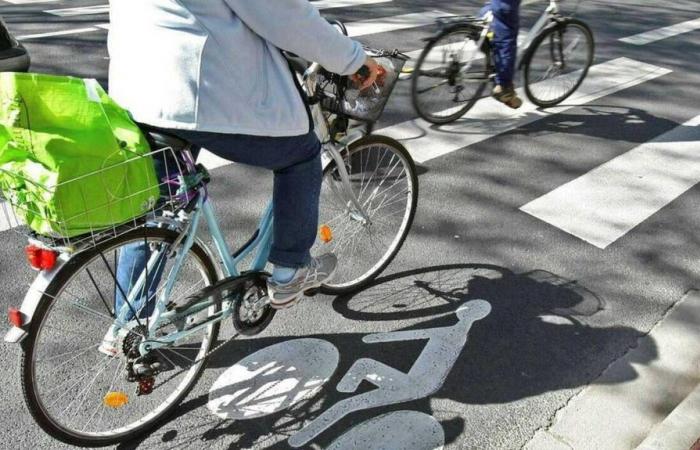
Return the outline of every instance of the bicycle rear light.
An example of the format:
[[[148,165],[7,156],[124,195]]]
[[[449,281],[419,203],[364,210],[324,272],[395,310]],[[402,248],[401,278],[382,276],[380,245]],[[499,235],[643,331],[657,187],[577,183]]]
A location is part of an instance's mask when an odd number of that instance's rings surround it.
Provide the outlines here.
[[[12,307],[11,306],[8,310],[8,317],[9,323],[15,327],[21,328],[23,324],[23,318],[21,313],[19,309]]]
[[[57,255],[55,251],[30,244],[25,248],[25,252],[29,265],[36,270],[50,270],[54,268],[57,260]]]

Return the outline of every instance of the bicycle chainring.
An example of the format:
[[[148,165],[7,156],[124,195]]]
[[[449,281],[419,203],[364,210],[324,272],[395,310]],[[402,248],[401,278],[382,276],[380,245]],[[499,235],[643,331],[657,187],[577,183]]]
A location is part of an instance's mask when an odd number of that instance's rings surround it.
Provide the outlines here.
[[[261,272],[249,272],[238,278],[238,282],[235,288],[230,290],[224,299],[230,301],[233,309],[233,314],[232,314],[234,326],[240,334],[248,336],[256,335],[263,331],[270,323],[274,316],[276,311],[271,307],[267,291],[267,280],[269,274]]]

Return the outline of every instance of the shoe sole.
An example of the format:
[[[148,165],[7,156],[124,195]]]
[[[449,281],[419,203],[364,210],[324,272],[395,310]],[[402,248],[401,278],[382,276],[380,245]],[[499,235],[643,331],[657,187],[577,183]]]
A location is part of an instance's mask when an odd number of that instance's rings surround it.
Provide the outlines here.
[[[115,347],[111,346],[107,346],[103,343],[98,347],[98,351],[103,354],[108,356],[113,357],[117,355],[118,351]]]

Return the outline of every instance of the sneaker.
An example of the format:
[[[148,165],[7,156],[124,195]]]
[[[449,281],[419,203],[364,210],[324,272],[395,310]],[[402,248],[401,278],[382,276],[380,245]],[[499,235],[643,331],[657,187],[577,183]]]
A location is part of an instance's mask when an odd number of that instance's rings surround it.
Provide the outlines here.
[[[327,253],[312,260],[308,266],[297,269],[294,275],[290,281],[283,283],[278,282],[271,278],[267,282],[269,298],[271,307],[275,309],[281,309],[293,306],[302,296],[305,291],[318,288],[324,283],[331,278],[337,266],[337,259],[335,255],[331,253]]]
[[[521,107],[523,102],[519,97],[512,86],[505,88],[500,85],[496,85],[492,92],[492,96],[498,101],[510,107],[510,108],[517,109]]]

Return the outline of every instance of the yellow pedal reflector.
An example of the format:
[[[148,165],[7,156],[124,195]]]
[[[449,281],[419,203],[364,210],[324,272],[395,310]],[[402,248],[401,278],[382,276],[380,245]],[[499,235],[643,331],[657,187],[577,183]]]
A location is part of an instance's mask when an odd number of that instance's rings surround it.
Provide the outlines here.
[[[322,242],[327,244],[328,243],[333,240],[333,234],[331,228],[327,225],[325,224],[320,227],[319,232],[320,238]]]
[[[128,403],[129,399],[128,395],[123,392],[108,392],[103,399],[103,403],[107,406],[111,408],[117,409],[123,407]]]

